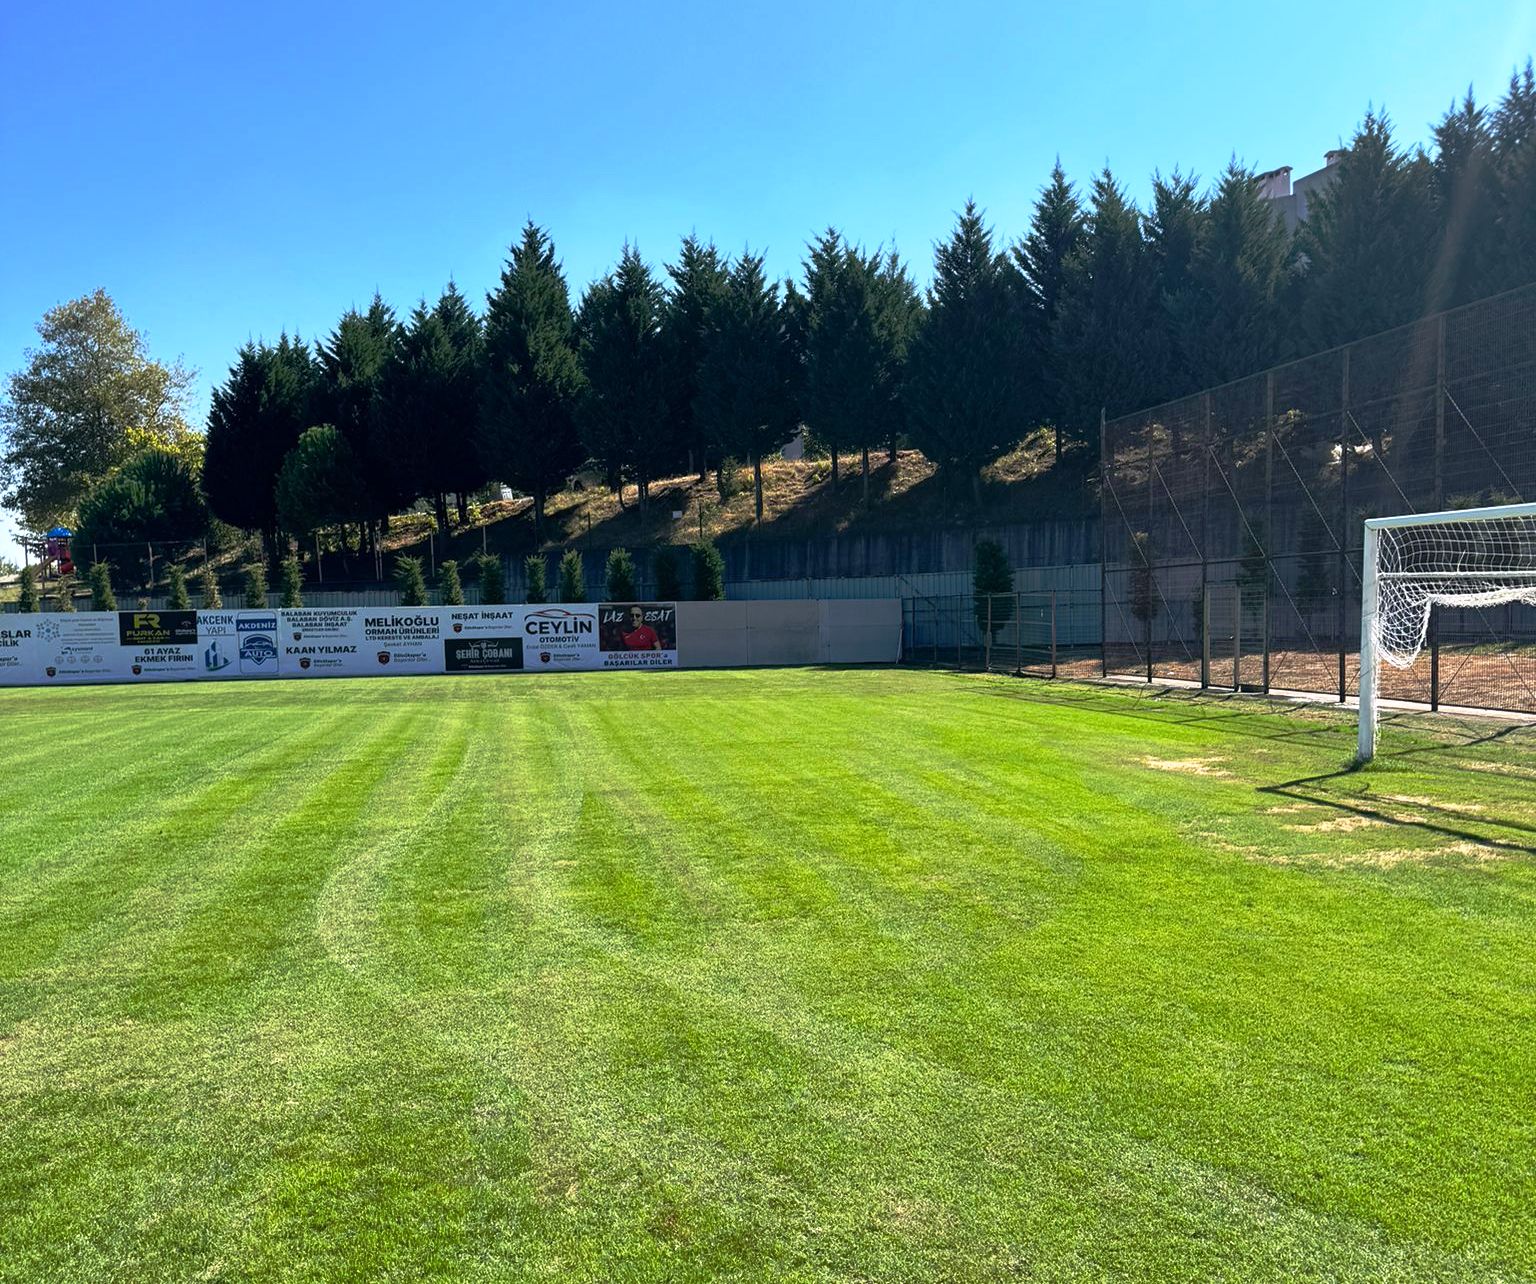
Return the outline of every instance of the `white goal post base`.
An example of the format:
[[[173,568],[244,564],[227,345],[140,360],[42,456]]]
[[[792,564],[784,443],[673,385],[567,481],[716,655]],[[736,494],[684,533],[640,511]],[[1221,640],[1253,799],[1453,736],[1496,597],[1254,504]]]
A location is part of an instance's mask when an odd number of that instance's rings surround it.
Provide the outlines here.
[[[1358,762],[1370,761],[1376,750],[1380,664],[1387,663],[1401,669],[1411,666],[1425,645],[1433,607],[1473,608],[1523,602],[1536,605],[1536,504],[1519,504],[1369,519],[1365,522],[1362,569]]]

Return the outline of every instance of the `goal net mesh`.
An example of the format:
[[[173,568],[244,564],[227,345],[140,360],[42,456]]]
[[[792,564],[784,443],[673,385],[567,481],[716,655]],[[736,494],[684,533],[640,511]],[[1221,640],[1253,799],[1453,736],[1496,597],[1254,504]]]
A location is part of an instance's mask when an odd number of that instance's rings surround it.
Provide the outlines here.
[[[1446,521],[1382,528],[1377,560],[1378,600],[1374,629],[1378,657],[1400,670],[1410,667],[1425,646],[1433,607],[1482,608],[1520,602],[1536,605],[1536,513],[1515,516]]]

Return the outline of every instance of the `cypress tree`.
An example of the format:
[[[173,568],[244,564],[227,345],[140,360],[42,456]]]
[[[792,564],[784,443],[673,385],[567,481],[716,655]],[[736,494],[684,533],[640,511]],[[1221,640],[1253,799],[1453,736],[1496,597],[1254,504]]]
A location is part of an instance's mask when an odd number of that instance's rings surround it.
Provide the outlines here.
[[[265,565],[257,561],[246,568],[244,587],[244,604],[247,609],[266,609],[268,605],[268,586]]]
[[[22,613],[37,613],[41,611],[41,600],[38,589],[35,569],[27,564],[20,573],[18,607]]]
[[[394,575],[402,606],[423,606],[427,604],[427,594],[422,562],[418,557],[399,555],[395,561]]]
[[[485,605],[500,605],[506,602],[505,576],[501,556],[486,553],[479,557],[480,604]]]
[[[574,323],[566,283],[548,236],[529,221],[519,244],[513,247],[498,287],[488,298],[477,442],[486,473],[532,496],[536,540],[542,537],[546,500],[582,462],[586,454],[576,425],[576,404],[584,383],[574,341]]]
[[[199,571],[198,582],[202,610],[216,610],[222,608],[222,599],[217,578],[211,566],[205,562]]]
[[[568,550],[561,558],[558,569],[559,583],[559,600],[563,603],[580,603],[586,601],[586,592],[584,578],[584,564],[581,554],[575,550]]]
[[[1208,216],[1207,203],[1196,191],[1194,178],[1175,169],[1169,177],[1154,172],[1152,206],[1145,223],[1146,253],[1152,278],[1151,323],[1148,335],[1148,359],[1156,373],[1149,387],[1150,400],[1162,401],[1196,389],[1199,385],[1174,334],[1172,320],[1180,299],[1186,298],[1193,288],[1193,267],[1199,244],[1204,235]]]
[[[1058,318],[1071,262],[1086,233],[1086,218],[1074,186],[1068,181],[1058,158],[1034,208],[1030,230],[1024,241],[1013,250],[1014,261],[1022,277],[1024,294],[1024,336],[1027,343],[1027,358],[1033,361],[1035,376],[1031,383],[1034,398],[1029,419],[1052,426],[1056,459],[1060,459],[1063,447],[1062,404],[1064,393],[1060,369],[1062,361]]]
[[[1499,248],[1497,257],[1495,289],[1511,288],[1536,279],[1536,74],[1529,58],[1522,71],[1512,75],[1506,94],[1495,113],[1493,123],[1493,158],[1498,177],[1496,222]]]
[[[115,612],[118,608],[110,577],[110,567],[107,562],[93,562],[88,574],[91,592],[91,611]]]
[[[173,563],[167,573],[168,601],[170,609],[182,610],[191,609],[191,603],[184,570],[181,565]]]
[[[1477,105],[1470,88],[1461,104],[1453,104],[1434,129],[1435,149],[1429,172],[1429,194],[1436,246],[1425,311],[1437,311],[1497,292],[1501,287],[1498,217],[1500,195],[1491,124],[1486,110]]]
[[[281,600],[280,604],[283,609],[299,609],[303,606],[302,591],[302,577],[301,568],[298,557],[291,554],[282,561],[280,568],[281,579],[280,584]]]
[[[908,426],[914,444],[948,476],[969,479],[979,501],[981,469],[1017,443],[1024,434],[1026,413],[1021,297],[1017,277],[1006,256],[994,249],[993,236],[974,201],[968,201],[949,239],[938,246],[927,314],[911,348],[908,378],[911,393]]]
[[[445,606],[462,606],[465,602],[457,560],[445,560],[440,566],[438,576],[439,604]]]
[[[692,545],[693,585],[693,601],[712,601],[725,599],[723,557],[712,541],[704,540]]]
[[[975,544],[973,577],[974,609],[978,628],[987,634],[987,644],[990,648],[997,632],[1012,620],[1014,612],[1013,575],[1004,547],[997,540],[983,539]]]
[[[633,599],[636,593],[634,561],[628,551],[622,548],[616,548],[610,551],[606,566],[606,594],[609,601],[623,601]]]
[[[74,596],[76,584],[76,577],[72,574],[65,574],[58,577],[55,583],[54,595],[60,611],[67,613],[75,613]]]
[[[526,601],[530,604],[543,604],[548,602],[547,571],[547,561],[543,553],[535,553],[528,556],[525,560]]]

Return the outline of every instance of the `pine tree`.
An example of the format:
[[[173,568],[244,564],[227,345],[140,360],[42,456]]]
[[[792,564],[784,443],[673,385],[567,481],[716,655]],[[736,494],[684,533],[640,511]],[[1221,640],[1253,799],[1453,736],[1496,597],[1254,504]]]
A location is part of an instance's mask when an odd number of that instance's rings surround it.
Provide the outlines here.
[[[1172,322],[1179,300],[1188,296],[1193,288],[1193,269],[1199,243],[1203,240],[1208,219],[1207,201],[1196,192],[1194,176],[1183,175],[1176,167],[1170,176],[1154,173],[1152,206],[1145,223],[1146,254],[1152,277],[1151,321],[1147,337],[1148,358],[1156,372],[1149,387],[1150,400],[1163,401],[1194,390],[1200,386],[1177,343]]]
[[[705,359],[700,369],[696,409],[720,455],[750,458],[754,471],[755,514],[759,522],[763,516],[762,457],[778,449],[793,436],[797,425],[795,380],[797,357],[776,287],[764,275],[762,256],[744,252],[731,266],[726,289],[716,301],[709,320]]]
[[[88,575],[91,593],[91,611],[115,612],[118,608],[110,577],[110,568],[109,563],[98,561],[92,564]]]
[[[1218,180],[1189,269],[1189,286],[1167,300],[1172,329],[1194,386],[1209,387],[1267,368],[1282,357],[1285,321],[1282,305],[1290,278],[1291,243],[1281,218],[1271,203],[1263,199],[1254,173],[1233,161]]]
[[[217,610],[222,608],[222,599],[217,578],[210,564],[205,562],[199,571],[198,580],[199,592],[201,599],[201,610]]]
[[[709,316],[728,284],[728,266],[714,245],[691,235],[684,238],[677,262],[666,267],[671,284],[667,291],[660,324],[670,438],[684,453],[688,464],[703,478],[712,459],[708,435],[695,413],[699,372],[707,345]]]
[[[526,594],[526,601],[530,604],[544,604],[549,601],[547,582],[547,560],[543,553],[536,553],[528,556],[524,563]]]
[[[922,296],[900,256],[893,248],[880,257],[873,284],[876,333],[882,364],[880,383],[885,420],[885,443],[890,462],[895,463],[899,438],[905,433],[908,414],[908,364],[911,345],[923,322],[924,306]],[[869,462],[867,448],[863,454],[865,497],[868,501]]]
[[[1027,405],[1021,281],[1005,255],[994,249],[993,236],[973,200],[966,205],[949,239],[938,246],[927,315],[911,347],[908,376],[910,399],[908,430],[916,447],[951,478],[968,478],[980,499],[980,469],[1019,442],[1026,428]]]
[[[583,380],[574,340],[574,323],[566,283],[547,234],[529,222],[502,273],[499,288],[488,297],[478,436],[481,460],[488,474],[532,495],[536,539],[542,538],[545,501],[582,462],[586,454],[574,418]]]
[[[717,601],[725,598],[723,557],[713,542],[706,540],[692,545],[693,587],[693,601]]]
[[[268,608],[268,586],[265,565],[257,561],[246,568],[244,584],[244,604],[247,609],[261,610]]]
[[[1395,146],[1387,117],[1371,112],[1334,168],[1336,178],[1312,200],[1297,243],[1307,262],[1300,325],[1302,342],[1309,351],[1332,347],[1414,320],[1424,310],[1432,250],[1432,228],[1429,209],[1428,162],[1421,153],[1406,157]]]
[[[74,597],[76,586],[76,577],[72,574],[64,574],[59,576],[55,582],[54,595],[59,611],[66,613],[75,613]]]
[[[587,451],[603,468],[609,484],[619,491],[627,478],[635,481],[642,509],[647,505],[649,482],[679,453],[669,438],[669,410],[661,331],[663,292],[634,246],[626,246],[616,270],[589,289],[581,304],[577,327],[585,388],[578,407],[578,421]]]
[[[656,584],[656,592],[658,599],[666,601],[675,601],[682,598],[682,583],[678,560],[677,550],[669,546],[664,546],[657,551],[653,560],[653,568]]]
[[[1487,112],[1477,104],[1470,89],[1460,105],[1453,104],[1434,129],[1435,151],[1430,165],[1429,190],[1436,248],[1425,307],[1426,311],[1437,311],[1495,293],[1502,287],[1498,222],[1500,187],[1494,154],[1494,139]]]
[[[608,601],[625,601],[633,599],[636,593],[634,560],[625,548],[616,548],[610,551],[606,566],[606,593]]]
[[[302,589],[302,574],[299,560],[296,555],[291,554],[282,561],[280,568],[281,579],[280,584],[281,599],[280,604],[283,609],[298,609],[303,606]]]
[[[500,605],[506,602],[505,574],[501,556],[485,553],[479,557],[479,567],[480,603],[484,605]]]
[[[168,603],[169,608],[175,610],[191,610],[191,602],[187,587],[184,569],[178,564],[173,563],[167,573]]]
[[[1511,288],[1536,279],[1536,73],[1529,58],[1522,71],[1512,75],[1506,94],[1493,117],[1493,156],[1498,178],[1496,213],[1498,244],[1495,289]]]
[[[427,594],[422,562],[420,558],[401,554],[395,558],[394,576],[397,589],[400,595],[400,605],[410,607],[423,606],[427,604]]]
[[[487,479],[476,452],[474,432],[478,402],[481,337],[479,323],[451,282],[434,308],[418,304],[382,376],[381,400],[389,458],[401,491],[432,499],[440,533],[448,533],[447,493],[455,492],[466,505],[468,494]]]
[[[559,600],[563,603],[580,603],[587,601],[584,576],[584,564],[581,554],[575,550],[568,550],[561,558],[558,569],[559,583]]]
[[[403,492],[391,466],[382,417],[382,389],[384,372],[399,341],[401,328],[393,312],[376,293],[365,314],[352,309],[343,314],[331,335],[316,348],[321,377],[316,421],[334,425],[346,441],[350,458],[350,490],[358,496],[359,514],[348,514],[347,520],[364,520],[370,525],[386,522],[393,513],[407,506],[414,496]]]
[[[1033,361],[1034,377],[1030,382],[1035,396],[1029,420],[1052,424],[1056,457],[1059,461],[1063,449],[1061,357],[1059,314],[1070,265],[1086,233],[1086,218],[1074,186],[1069,183],[1058,159],[1034,207],[1031,230],[1012,253],[1023,280],[1025,305],[1024,332],[1028,344],[1026,359]]]
[[[224,383],[213,391],[201,481],[212,513],[221,520],[242,529],[260,532],[268,555],[274,557],[278,547],[275,484],[284,459],[313,420],[319,373],[306,343],[283,334],[276,346],[246,344]]]
[[[445,606],[462,606],[465,600],[457,561],[449,559],[440,564],[438,575],[439,604]]]
[[[37,613],[41,611],[41,600],[37,585],[36,570],[30,565],[26,565],[20,573],[18,608],[22,613]]]
[[[1081,440],[1094,440],[1102,408],[1112,417],[1152,403],[1161,378],[1152,334],[1158,318],[1156,275],[1142,235],[1141,216],[1107,168],[1093,182],[1092,206],[1083,240],[1070,260],[1057,323],[1062,391],[1061,409],[1071,434]]]

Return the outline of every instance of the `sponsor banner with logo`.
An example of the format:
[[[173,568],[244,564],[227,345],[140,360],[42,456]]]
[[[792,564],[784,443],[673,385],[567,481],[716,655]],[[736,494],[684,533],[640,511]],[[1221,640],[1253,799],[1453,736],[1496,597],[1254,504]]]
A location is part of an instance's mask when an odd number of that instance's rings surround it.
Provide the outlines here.
[[[676,604],[643,602],[427,608],[330,608],[0,615],[0,685],[26,685],[68,682],[479,673],[677,666]]]
[[[598,632],[601,668],[644,668],[677,667],[677,624],[675,603],[665,602],[601,603],[598,608]]]

